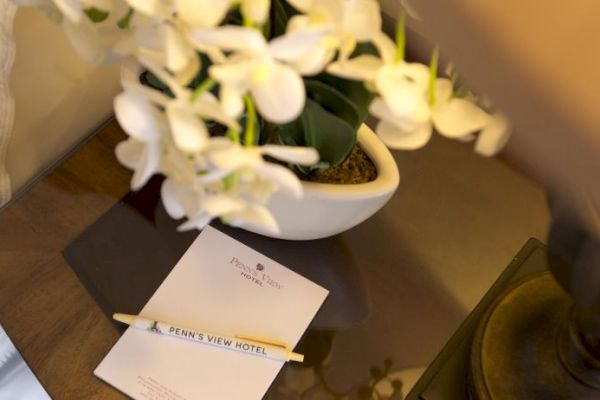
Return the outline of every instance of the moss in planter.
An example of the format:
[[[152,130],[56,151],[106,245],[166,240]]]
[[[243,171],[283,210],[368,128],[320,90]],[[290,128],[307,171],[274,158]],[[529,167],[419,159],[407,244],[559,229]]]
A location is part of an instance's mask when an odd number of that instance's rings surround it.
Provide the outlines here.
[[[344,184],[353,184],[366,183],[375,180],[377,176],[376,167],[366,153],[365,153],[357,143],[354,147],[349,156],[339,165],[328,169],[322,172],[311,174],[302,178],[302,180],[321,183]]]

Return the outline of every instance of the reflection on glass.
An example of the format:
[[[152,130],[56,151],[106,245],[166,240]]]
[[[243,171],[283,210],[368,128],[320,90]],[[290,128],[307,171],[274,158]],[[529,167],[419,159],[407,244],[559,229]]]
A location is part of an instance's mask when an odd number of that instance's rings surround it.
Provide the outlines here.
[[[42,387],[0,325],[0,400],[50,400],[49,396]]]

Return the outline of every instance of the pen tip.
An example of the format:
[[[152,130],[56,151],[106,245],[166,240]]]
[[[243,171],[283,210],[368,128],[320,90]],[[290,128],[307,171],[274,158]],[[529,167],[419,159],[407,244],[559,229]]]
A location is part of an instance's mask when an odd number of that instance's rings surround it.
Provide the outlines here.
[[[119,313],[115,313],[114,315],[113,313],[113,319],[126,324],[130,325],[134,324],[135,320],[135,317],[131,315],[123,314]]]
[[[289,355],[289,359],[290,361],[303,362],[304,358],[304,355],[292,352],[290,352]]]

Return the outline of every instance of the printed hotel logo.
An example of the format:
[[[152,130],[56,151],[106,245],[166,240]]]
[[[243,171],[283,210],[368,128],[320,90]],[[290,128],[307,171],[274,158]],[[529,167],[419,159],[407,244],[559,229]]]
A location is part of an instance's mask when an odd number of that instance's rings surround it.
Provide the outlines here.
[[[269,274],[265,272],[265,266],[261,263],[257,263],[255,267],[253,268],[248,265],[243,263],[236,257],[232,257],[229,263],[240,270],[240,276],[252,282],[261,287],[265,286],[269,286],[274,288],[279,289],[283,288],[283,285],[272,278]]]

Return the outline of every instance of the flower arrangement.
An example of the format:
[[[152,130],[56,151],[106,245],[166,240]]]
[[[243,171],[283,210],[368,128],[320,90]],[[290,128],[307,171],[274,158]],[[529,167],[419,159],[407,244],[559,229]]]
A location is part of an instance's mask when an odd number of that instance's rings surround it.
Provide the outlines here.
[[[469,91],[455,90],[456,76],[438,78],[438,51],[433,52],[430,65],[405,61],[404,15],[400,17],[395,42],[383,33],[379,3],[374,0],[12,0],[18,4],[38,6],[61,25],[76,49],[90,62],[122,61],[121,80],[123,91],[114,100],[115,115],[129,138],[116,147],[116,156],[121,163],[134,171],[131,187],[138,190],[157,172],[167,176],[160,193],[168,214],[177,219],[187,217],[180,229],[200,229],[216,217],[233,226],[260,226],[276,233],[279,226],[265,205],[273,192],[280,189],[294,196],[302,196],[300,177],[341,164],[356,144],[357,130],[369,113],[381,120],[375,130],[384,143],[394,149],[418,149],[428,142],[434,129],[445,137],[475,142],[475,151],[492,156],[505,144],[509,129],[505,117],[485,111]]]

